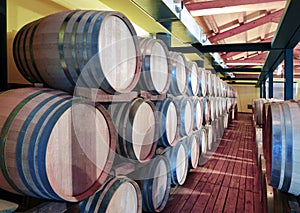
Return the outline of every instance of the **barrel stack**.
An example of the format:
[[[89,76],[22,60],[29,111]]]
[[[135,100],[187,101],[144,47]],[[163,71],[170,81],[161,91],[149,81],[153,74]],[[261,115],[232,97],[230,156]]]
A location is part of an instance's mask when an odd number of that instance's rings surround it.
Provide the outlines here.
[[[300,127],[298,123],[300,109],[299,102],[292,100],[286,101],[274,99],[255,99],[253,102],[253,106],[254,124],[262,128],[262,147],[261,158],[265,160],[266,169],[265,170],[266,182],[272,187],[284,192],[299,196],[300,192],[299,183],[300,170],[298,153],[299,147],[297,141],[299,129]]]
[[[43,199],[76,202],[81,212],[98,211],[113,211],[121,207],[128,212],[162,212],[169,197],[171,187],[184,184],[190,170],[204,164],[217,147],[230,120],[236,118],[237,102],[237,92],[210,71],[187,59],[182,53],[169,51],[167,46],[162,41],[152,38],[138,38],[131,22],[122,14],[118,12],[83,10],[61,12],[50,15],[26,25],[15,36],[13,48],[15,62],[21,74],[32,84],[42,83],[44,87],[22,88],[5,92],[0,95],[1,120],[0,152],[1,156],[0,187],[10,192]]]

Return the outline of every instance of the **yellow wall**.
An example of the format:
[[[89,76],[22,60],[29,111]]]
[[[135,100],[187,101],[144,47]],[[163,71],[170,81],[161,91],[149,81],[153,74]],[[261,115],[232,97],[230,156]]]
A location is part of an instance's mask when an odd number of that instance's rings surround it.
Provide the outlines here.
[[[13,40],[18,30],[23,26],[28,23],[45,16],[60,11],[67,10],[67,8],[61,6],[48,0],[42,0],[44,1],[36,0],[8,0],[7,3],[7,44],[8,52],[7,50],[8,58],[8,83],[28,83],[22,76],[17,69],[14,61],[12,52],[13,44]]]
[[[252,112],[252,111],[250,108],[249,110],[247,104],[252,104],[252,100],[260,97],[260,90],[253,85],[235,85],[233,86],[236,90],[237,88],[238,96],[238,111],[241,112]]]
[[[8,83],[17,83],[26,84],[28,83],[19,72],[14,62],[12,49],[13,47],[13,40],[18,30],[19,30],[26,24],[43,17],[54,13],[66,10],[82,9],[105,10],[113,10],[102,3],[98,0],[8,0],[7,3],[7,38],[8,74]],[[133,23],[138,35],[141,36],[147,36],[147,32]]]

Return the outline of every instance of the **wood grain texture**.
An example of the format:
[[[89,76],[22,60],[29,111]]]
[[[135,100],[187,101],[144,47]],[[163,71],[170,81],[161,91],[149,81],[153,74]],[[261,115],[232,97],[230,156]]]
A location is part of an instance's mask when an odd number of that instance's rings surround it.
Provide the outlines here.
[[[146,162],[150,160],[153,156],[155,152],[157,145],[158,134],[158,130],[156,125],[158,117],[154,105],[151,101],[140,98],[135,98],[132,102],[118,103],[114,103],[107,106],[118,134],[117,152],[121,155],[128,158],[136,160],[140,162]]]
[[[229,123],[229,128],[225,130],[223,137],[218,148],[207,163],[202,166],[195,169],[189,174],[185,183],[177,189],[175,193],[171,195],[166,207],[165,212],[233,212],[262,212],[264,206],[266,205],[259,194],[260,181],[259,176],[256,172],[259,168],[257,162],[257,157],[255,153],[256,148],[256,144],[253,139],[254,135],[254,131],[252,125],[252,118],[250,114],[239,114],[238,119]]]
[[[14,58],[18,68],[28,81],[35,83],[43,83],[54,88],[70,92],[73,92],[74,88],[78,86],[90,88],[100,88],[109,94],[130,92],[136,85],[140,75],[141,62],[140,59],[140,51],[135,31],[130,21],[122,14],[117,12],[77,10],[75,11],[65,11],[50,15],[24,26],[18,33],[14,41]]]
[[[115,212],[121,213],[122,212],[142,212],[142,201],[141,192],[139,187],[136,182],[124,176],[118,176],[120,177],[115,177],[108,180],[103,187],[103,188],[96,192],[95,194],[79,203],[80,212]]]
[[[167,46],[162,41],[158,39],[144,38],[139,38],[139,46],[141,50],[142,58],[142,68],[140,78],[136,88],[136,90],[143,90],[148,91],[154,95],[158,95],[166,92],[169,88],[171,81],[171,75],[172,69],[169,56],[169,52]]]
[[[111,119],[109,115],[102,106],[95,106],[87,102],[81,102],[81,100],[73,97],[64,92],[43,88],[27,88],[8,91],[0,95],[1,121],[0,120],[1,136],[1,145],[0,149],[1,155],[1,162],[0,183],[2,188],[11,192],[23,194],[40,198],[73,201],[81,200],[93,194],[105,181],[111,168],[114,157],[116,140],[116,133]]]
[[[188,74],[186,71],[186,59],[184,55],[180,53],[176,52],[169,52],[170,62],[172,66],[172,76],[170,86],[168,92],[173,95],[175,96],[179,96],[185,94],[187,90],[188,84]]]

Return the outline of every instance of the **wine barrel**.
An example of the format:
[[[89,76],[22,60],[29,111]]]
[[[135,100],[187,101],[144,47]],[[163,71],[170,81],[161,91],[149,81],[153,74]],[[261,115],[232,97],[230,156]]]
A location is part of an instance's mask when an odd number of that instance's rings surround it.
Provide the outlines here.
[[[182,140],[175,145],[177,146],[172,147],[166,152],[164,154],[168,159],[170,163],[171,169],[171,185],[175,186],[184,184],[185,181],[187,176],[188,168],[188,161],[187,150],[185,145]]]
[[[186,72],[186,59],[184,55],[180,53],[170,51],[169,53],[170,61],[172,69],[172,76],[170,86],[168,92],[173,95],[176,96],[184,95],[186,93],[188,85],[187,83],[188,81],[188,72]]]
[[[226,92],[227,86],[226,82],[225,82],[222,80],[220,80],[221,84],[220,88],[221,90],[221,94],[220,92],[221,96],[222,97],[226,97]]]
[[[199,160],[200,153],[200,149],[199,140],[200,140],[198,135],[194,134],[195,135],[192,135],[186,139],[188,154],[188,161],[189,167],[190,169],[194,169],[197,168]]]
[[[158,112],[158,132],[159,130],[158,137],[158,145],[163,147],[174,146],[176,143],[176,138],[178,131],[179,115],[178,115],[176,106],[177,106],[173,100],[169,98],[163,99],[165,100],[155,102],[155,106]]]
[[[206,125],[205,127],[207,138],[207,150],[212,150],[213,146],[213,126],[210,124]]]
[[[177,106],[177,112],[180,118],[179,129],[179,135],[181,136],[185,136],[190,135],[191,131],[192,133],[193,123],[193,104],[190,98],[186,98],[180,97],[182,98],[175,98],[174,100]]]
[[[109,94],[130,92],[136,85],[140,75],[141,60],[139,44],[134,28],[128,19],[122,14],[118,12],[102,11],[77,10],[75,11],[65,11],[50,15],[24,26],[17,34],[14,40],[13,50],[14,54],[14,59],[22,75],[31,82],[36,83],[43,83],[53,88],[71,92],[77,87],[100,88]]]
[[[234,102],[233,98],[231,98],[227,97],[226,100],[226,106],[227,112],[230,112],[233,108],[233,102]]]
[[[224,115],[224,128],[227,129],[229,127],[228,122],[229,117],[228,119],[228,113],[224,113],[223,117]]]
[[[222,83],[223,83],[221,79],[217,77],[217,92],[218,96],[217,94],[218,97],[222,97],[222,93],[223,87]]]
[[[218,79],[216,75],[215,74],[211,74],[211,82],[212,86],[211,84],[212,90],[212,94],[214,97],[218,97],[219,96],[218,91],[219,87],[218,83]]]
[[[158,95],[166,92],[169,88],[170,83],[171,79],[171,65],[169,61],[169,54],[168,49],[165,43],[158,39],[144,38],[139,38],[140,47],[142,56],[142,66],[140,78],[137,85],[136,90],[143,90],[148,91],[155,95]]]
[[[216,99],[215,97],[211,96],[208,98],[208,101],[210,106],[209,110],[210,108],[210,120],[212,121],[216,119],[217,115]]]
[[[41,88],[26,88],[11,90],[0,94],[0,128],[1,132],[0,141],[0,187],[10,192],[42,198],[59,200],[74,201],[83,200],[98,190],[104,183],[111,168],[115,153],[116,139],[116,133],[110,116],[102,106],[84,102],[78,98],[74,98],[64,92]]]
[[[199,88],[199,72],[198,67],[196,62],[186,61],[187,65],[186,69],[188,74],[188,82],[187,95],[190,96],[196,96],[198,94]]]
[[[203,118],[203,105],[202,98],[201,98],[196,97],[192,99],[193,109],[193,130],[198,130],[202,128]]]
[[[261,99],[253,99],[253,112],[255,121],[257,125],[262,125],[263,123],[263,118],[264,120],[263,115],[264,117],[263,112],[263,104],[267,102],[267,100],[265,99],[259,98]]]
[[[208,99],[209,98],[202,98],[203,106],[203,125],[206,125],[210,123],[210,111],[211,111],[210,107],[210,103]]]
[[[298,102],[286,101],[281,103],[271,103],[269,107],[267,122],[268,129],[266,135],[270,138],[262,145],[267,147],[267,153],[266,157],[267,163],[267,174],[269,178],[270,185],[281,190],[298,196],[300,193],[300,163],[298,159],[300,147],[298,142],[300,135],[299,128],[300,130],[300,108]]]
[[[206,96],[207,92],[207,81],[206,72],[204,68],[199,68],[199,90],[198,95],[204,97]]]
[[[136,160],[140,162],[146,162],[150,160],[154,154],[156,149],[157,143],[157,129],[156,125],[157,121],[157,115],[154,104],[151,101],[140,98],[135,98],[132,102],[124,103],[115,103],[108,106],[108,111],[111,116],[115,126],[118,133],[117,153],[125,157]]]
[[[207,151],[207,132],[205,128],[202,128],[199,133],[200,143],[199,141],[200,147],[200,154],[204,154],[205,155]]]
[[[218,117],[216,120],[216,124],[217,138],[217,142],[220,142],[222,139],[224,132],[224,117],[222,116]]]
[[[171,182],[171,175],[170,170],[171,172],[170,164],[168,160],[165,156],[161,155],[157,155],[151,161],[141,168],[130,174],[129,173],[129,177],[137,182],[142,192],[143,207],[143,211],[148,212],[161,212],[165,207],[168,200],[170,194]]]
[[[217,122],[218,124],[218,119],[216,119],[211,122],[212,130],[212,141],[213,145],[217,143],[217,140],[219,136],[218,133],[218,126]]]
[[[137,183],[127,177],[123,176],[119,176],[109,179],[102,188],[93,195],[79,203],[79,212],[85,213],[94,212],[100,212],[133,213],[137,213],[142,212],[142,200],[141,191]]]
[[[200,146],[199,155],[199,159],[198,164],[199,166],[203,166],[207,161],[208,160],[207,155],[207,132],[204,126],[200,131],[197,132],[197,134],[199,138],[199,148]]]
[[[212,80],[212,76],[213,78],[211,71],[207,70],[206,71],[206,80],[207,94],[208,96],[212,96],[213,95]]]
[[[227,113],[226,104],[226,98],[225,97],[221,97],[221,98],[222,112],[221,110],[222,114],[223,114]]]

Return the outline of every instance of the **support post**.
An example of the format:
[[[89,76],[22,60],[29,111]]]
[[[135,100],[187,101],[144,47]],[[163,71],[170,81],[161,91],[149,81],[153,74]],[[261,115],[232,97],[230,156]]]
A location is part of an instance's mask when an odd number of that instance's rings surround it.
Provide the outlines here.
[[[6,0],[0,0],[0,91],[6,90],[7,88],[7,19],[6,4]]]
[[[284,67],[285,71],[284,73],[285,77],[284,86],[284,100],[290,100],[294,98],[293,95],[293,49],[286,49],[285,52],[284,57],[285,63]]]
[[[266,98],[266,81],[265,80],[261,83],[263,83],[263,92],[262,97],[265,98]]]
[[[269,75],[269,82],[268,95],[269,97],[267,98],[273,98],[273,72],[270,72]]]

